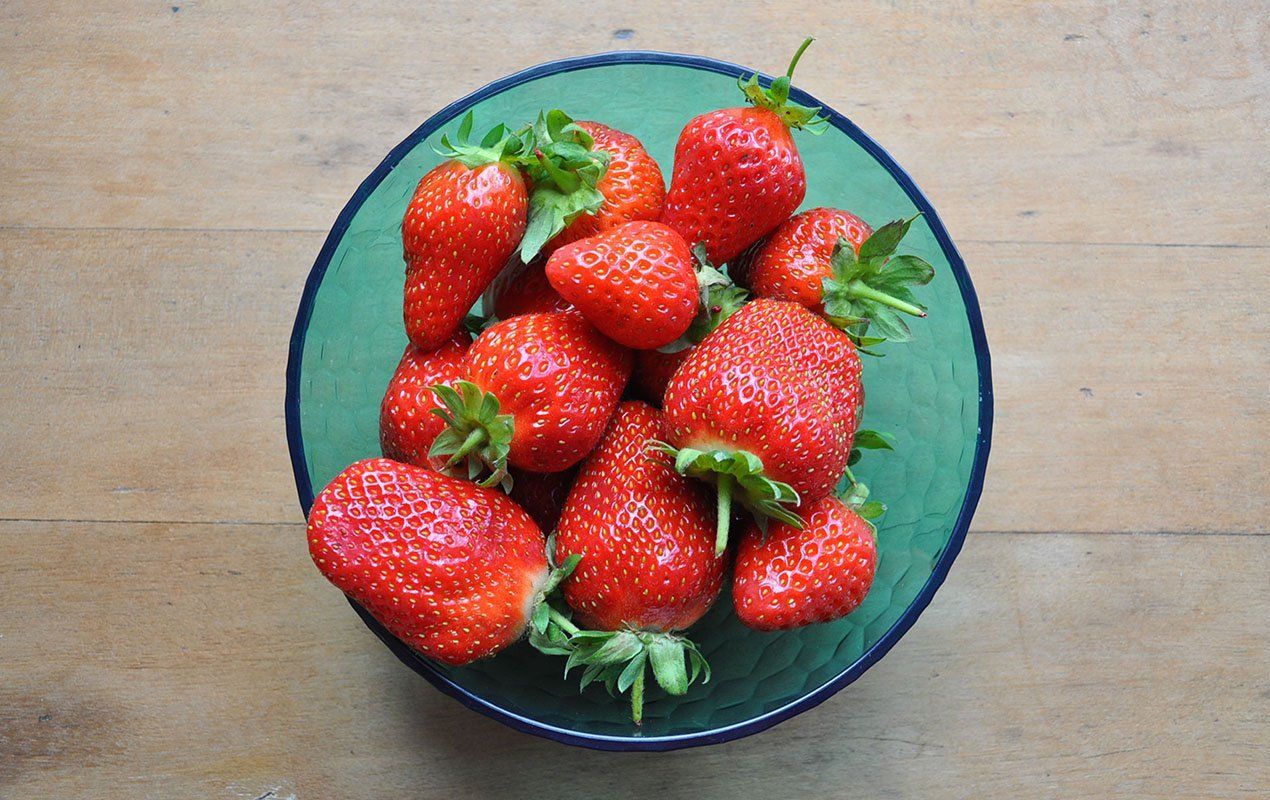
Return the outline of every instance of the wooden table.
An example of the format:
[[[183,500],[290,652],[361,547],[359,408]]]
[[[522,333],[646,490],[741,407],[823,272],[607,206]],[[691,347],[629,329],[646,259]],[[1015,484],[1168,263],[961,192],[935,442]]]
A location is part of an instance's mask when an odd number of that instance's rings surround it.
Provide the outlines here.
[[[1204,2],[1107,9],[1103,3],[731,4],[537,4],[404,3],[395,8],[175,2],[0,7],[0,408],[0,798],[198,798],[576,796],[687,797],[1264,797],[1270,790],[1270,539],[1267,534],[1270,243],[1267,227],[1270,28],[1255,4]],[[285,448],[282,413],[284,349],[303,280],[338,209],[382,155],[442,104],[497,77],[551,57],[622,48],[692,51],[776,69],[805,31],[821,37],[800,68],[799,84],[846,113],[889,148],[932,198],[966,257],[979,290],[995,362],[998,421],[987,489],[964,551],[928,612],[887,658],[831,701],[764,734],[728,745],[662,755],[596,754],[517,734],[448,700],[396,662],[310,566]]]

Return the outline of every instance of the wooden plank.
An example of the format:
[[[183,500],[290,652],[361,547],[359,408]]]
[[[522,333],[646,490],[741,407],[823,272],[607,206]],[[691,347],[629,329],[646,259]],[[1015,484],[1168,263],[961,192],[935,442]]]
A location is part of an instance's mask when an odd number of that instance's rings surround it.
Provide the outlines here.
[[[7,331],[0,339],[0,361],[5,371],[0,394],[7,421],[0,428],[0,450],[11,478],[0,492],[0,517],[36,518],[291,521],[297,518],[283,422],[284,376],[288,338],[303,281],[323,239],[317,234],[240,234],[4,231],[0,233],[0,316]]]
[[[982,302],[993,360],[996,412],[987,488],[976,523],[980,530],[1166,531],[1265,531],[1270,509],[1270,468],[1265,444],[1270,438],[1270,380],[1263,369],[1270,364],[1270,319],[1257,299],[1270,296],[1264,251],[1199,248],[1152,248],[975,244],[966,253]]]
[[[1270,594],[1270,537],[972,535],[945,588],[913,631],[860,681],[821,706],[766,733],[740,742],[668,755],[613,755],[571,749],[511,731],[446,699],[400,665],[366,630],[307,560],[301,526],[2,523],[0,543],[6,555],[0,591],[0,793],[11,800],[46,797],[338,797],[407,793],[420,797],[583,796],[601,779],[613,797],[685,796],[707,798],[786,796],[796,767],[800,797],[1252,797],[1270,785],[1266,761]]]
[[[0,439],[10,479],[0,485],[0,518],[288,522],[297,518],[281,411],[287,338],[303,280],[322,237],[305,233],[67,231],[0,231],[0,317],[7,327],[0,348],[7,379],[0,383],[0,404],[9,414]],[[1238,249],[971,244],[965,250],[983,302],[995,364],[997,419],[989,481],[976,523],[981,530],[1139,531],[1146,530],[1253,532],[1265,529],[1270,471],[1262,446],[1270,434],[1265,398],[1270,344],[1267,316],[1248,298],[1266,294],[1263,262]]]
[[[778,71],[799,39],[811,31],[821,39],[800,67],[799,84],[846,113],[890,149],[934,199],[955,234],[967,240],[1230,243],[1266,244],[1267,136],[1265,21],[1242,3],[1146,4],[980,2],[852,5],[850,13],[816,0],[789,0],[778,15],[762,4],[731,4],[723,17],[711,4],[593,2],[562,42],[559,18],[526,1],[507,4],[495,20],[462,2],[406,3],[335,10],[239,3],[148,5],[121,14],[114,4],[90,3],[73,14],[55,14],[28,0],[0,8],[0,225],[326,229],[353,189],[392,146],[444,104],[500,76],[554,57],[623,48],[689,50]]]

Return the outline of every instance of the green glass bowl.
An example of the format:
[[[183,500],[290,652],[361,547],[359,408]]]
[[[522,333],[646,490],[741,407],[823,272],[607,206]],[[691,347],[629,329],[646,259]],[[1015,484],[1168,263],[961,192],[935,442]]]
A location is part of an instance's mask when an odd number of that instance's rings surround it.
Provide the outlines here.
[[[980,493],[990,442],[992,410],[988,351],[971,279],[935,211],[904,171],[850,121],[797,89],[791,95],[801,105],[820,106],[832,125],[824,135],[795,134],[809,176],[805,205],[848,208],[874,225],[922,211],[903,246],[935,265],[938,277],[920,292],[931,317],[916,323],[913,343],[888,345],[886,358],[866,360],[867,426],[895,434],[897,451],[868,453],[855,471],[890,508],[880,524],[877,578],[863,606],[841,621],[778,634],[753,632],[735,621],[726,592],[711,613],[690,631],[713,667],[713,679],[676,699],[651,690],[642,729],[631,724],[628,705],[595,686],[580,694],[573,679],[561,679],[561,662],[518,644],[492,660],[448,670],[418,657],[355,605],[365,622],[412,669],[467,706],[521,730],[576,745],[618,750],[662,750],[727,741],[756,732],[814,706],[858,677],[892,647],[927,605],[959,551]],[[406,340],[400,315],[404,271],[399,228],[404,211],[420,176],[440,161],[432,146],[470,108],[478,128],[530,120],[540,109],[562,107],[578,119],[594,119],[637,135],[669,176],[676,137],[688,119],[703,111],[741,104],[735,79],[754,70],[702,57],[652,52],[618,52],[552,62],[502,78],[442,110],[395,148],[354,194],[332,229],[305,286],[291,341],[286,402],[288,440],[301,504],[307,515],[315,490],[356,459],[378,455],[378,405]]]

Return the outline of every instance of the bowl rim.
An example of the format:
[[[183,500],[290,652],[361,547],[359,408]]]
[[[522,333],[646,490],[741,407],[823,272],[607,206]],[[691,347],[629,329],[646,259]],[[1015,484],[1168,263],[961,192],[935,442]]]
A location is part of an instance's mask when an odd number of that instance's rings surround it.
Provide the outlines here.
[[[720,743],[755,734],[822,703],[862,675],[900,640],[923,612],[946,577],[963,544],[982,490],[992,435],[993,403],[990,357],[977,296],[965,264],[934,207],[904,169],[882,147],[845,116],[796,87],[790,91],[791,101],[819,108],[823,117],[877,159],[923,214],[954,275],[966,307],[979,375],[979,418],[975,452],[966,493],[951,536],[922,589],[899,618],[859,659],[817,688],[784,705],[753,718],[719,728],[690,733],[645,737],[587,733],[552,725],[498,706],[454,682],[445,671],[413,652],[350,599],[350,603],[365,623],[402,662],[463,705],[520,731],[571,745],[603,750],[662,751]],[[360,185],[338,215],[306,280],[290,339],[286,376],[285,413],[287,441],[301,507],[306,517],[314,500],[300,428],[300,383],[304,345],[316,295],[331,260],[353,217],[386,176],[414,147],[479,102],[525,82],[557,74],[604,66],[638,64],[681,66],[736,77],[758,74],[763,85],[769,85],[772,76],[729,62],[704,56],[644,50],[605,52],[550,61],[502,77],[449,104],[436,113],[398,144]]]

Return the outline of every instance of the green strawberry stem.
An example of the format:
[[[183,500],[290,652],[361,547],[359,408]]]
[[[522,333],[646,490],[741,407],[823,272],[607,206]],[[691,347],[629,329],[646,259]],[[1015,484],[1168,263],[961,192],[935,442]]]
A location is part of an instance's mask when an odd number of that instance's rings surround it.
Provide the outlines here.
[[[584,666],[579,688],[584,689],[593,682],[602,682],[610,692],[630,692],[632,719],[637,726],[642,723],[646,683],[645,672],[651,667],[654,681],[667,693],[674,696],[683,695],[698,678],[708,683],[712,671],[695,643],[677,633],[662,631],[626,628],[614,631],[577,630],[569,635],[567,646],[568,657],[565,666],[566,676],[574,667]]]
[[[785,74],[773,80],[769,88],[759,86],[757,74],[753,75],[748,79],[738,79],[738,85],[748,101],[757,107],[766,109],[775,113],[786,126],[795,129],[805,129],[814,134],[823,133],[828,127],[828,121],[817,113],[821,109],[802,106],[789,102],[792,75],[802,55],[815,39],[808,37],[802,43],[794,55]]]
[[[881,517],[886,511],[886,505],[876,500],[869,500],[870,491],[868,486],[856,479],[848,468],[846,476],[849,483],[845,491],[841,496],[842,502],[852,509],[870,525],[876,537],[876,525],[874,521]]]
[[[644,690],[645,674],[642,668],[635,677],[632,683],[631,690],[631,698],[632,718],[635,725],[642,726],[644,695]]]
[[[721,556],[726,549],[729,534],[732,500],[739,501],[765,530],[768,519],[774,519],[801,529],[804,521],[792,510],[801,502],[798,494],[791,486],[766,476],[761,458],[747,451],[718,448],[705,450],[688,447],[678,448],[662,442],[652,441],[649,447],[672,455],[675,459],[675,469],[681,474],[707,481],[715,484],[717,495],[716,554]]]
[[[715,552],[716,556],[721,556],[725,551],[728,543],[731,514],[731,500],[733,484],[733,479],[725,474],[719,474],[717,481],[717,515]]]
[[[447,134],[441,135],[440,146],[433,149],[440,155],[458,162],[472,169],[488,164],[502,162],[518,165],[522,157],[523,143],[520,137],[512,133],[502,124],[497,125],[489,131],[479,144],[473,144],[470,139],[474,123],[473,112],[469,110],[462,119],[452,141]]]
[[[554,607],[549,607],[549,614],[550,620],[566,633],[570,637],[580,632],[580,629],[569,619]]]
[[[695,270],[698,283],[699,301],[698,311],[685,333],[673,342],[659,349],[662,353],[676,353],[690,348],[699,343],[745,304],[748,298],[748,291],[735,285],[730,278],[712,265],[707,256],[704,243],[698,243],[691,248],[696,263]]]
[[[554,535],[547,538],[546,553],[551,568],[534,601],[529,623],[529,642],[531,646],[548,655],[567,655],[571,653],[570,638],[581,631],[569,619],[551,604],[550,599],[563,580],[571,574],[582,558],[578,554],[570,555],[557,565],[554,558],[555,548]]]
[[[798,63],[803,54],[812,43],[815,37],[807,37],[802,43],[793,56],[784,77],[791,79]]]
[[[829,321],[847,332],[861,349],[889,340],[904,341],[911,339],[911,333],[900,313],[926,318],[926,310],[918,301],[911,287],[926,285],[934,278],[934,267],[916,255],[895,254],[899,245],[918,215],[905,219],[895,220],[879,228],[856,249],[845,237],[837,242],[830,259],[831,274],[822,280],[822,297],[824,312]]]
[[[438,385],[430,387],[440,402],[440,407],[430,410],[448,425],[435,439],[429,451],[429,458],[446,459],[443,470],[452,474],[459,472],[459,464],[466,466],[460,476],[474,481],[487,471],[489,475],[480,481],[481,486],[500,484],[510,490],[510,480],[507,470],[507,459],[514,428],[512,415],[500,413],[500,405],[496,396],[467,381],[459,381],[454,386]]]
[[[483,428],[476,428],[469,433],[466,438],[460,446],[451,456],[447,462],[445,467],[451,467],[458,463],[474,450],[488,440],[488,432]]]
[[[870,287],[858,279],[850,282],[847,286],[847,294],[855,298],[872,300],[916,317],[927,317],[927,312],[920,307],[906,302]]]
[[[537,120],[520,133],[523,140],[521,165],[529,175],[533,188],[530,198],[529,215],[520,250],[521,258],[526,264],[572,221],[583,214],[593,214],[603,205],[604,197],[597,186],[609,167],[610,155],[605,151],[594,149],[594,138],[561,109],[539,113]]]

